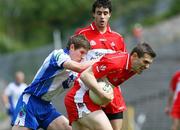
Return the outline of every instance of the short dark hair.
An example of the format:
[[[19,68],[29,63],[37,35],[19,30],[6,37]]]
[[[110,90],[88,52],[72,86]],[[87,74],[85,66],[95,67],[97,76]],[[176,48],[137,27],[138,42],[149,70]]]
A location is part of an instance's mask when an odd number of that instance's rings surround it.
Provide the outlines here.
[[[68,51],[70,49],[70,45],[73,44],[74,44],[75,50],[81,48],[83,48],[87,50],[90,50],[91,46],[90,48],[90,43],[89,42],[84,35],[80,34],[81,35],[75,35],[69,38],[67,45],[66,49],[67,47]]]
[[[143,42],[143,43],[136,44],[138,45],[132,49],[134,50],[131,51],[131,56],[133,53],[137,53],[137,54],[139,58],[143,57],[146,52],[148,54],[153,58],[157,57],[156,56],[156,54],[148,43]]]
[[[111,0],[96,0],[93,4],[92,8],[92,12],[95,13],[95,9],[98,8],[102,8],[100,7],[107,8],[108,8],[110,13],[112,12],[112,7]]]

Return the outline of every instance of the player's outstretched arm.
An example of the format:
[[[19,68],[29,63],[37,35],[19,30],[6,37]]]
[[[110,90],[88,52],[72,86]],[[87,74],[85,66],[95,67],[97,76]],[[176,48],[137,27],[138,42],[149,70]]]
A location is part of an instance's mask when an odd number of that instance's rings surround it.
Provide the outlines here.
[[[164,110],[164,111],[168,116],[170,113],[171,108],[174,95],[174,92],[171,90],[169,90],[169,95],[167,100],[167,104]]]
[[[77,72],[81,72],[86,69],[90,66],[94,64],[97,60],[95,60],[80,62],[81,63],[71,60],[64,62],[63,67],[70,70]]]

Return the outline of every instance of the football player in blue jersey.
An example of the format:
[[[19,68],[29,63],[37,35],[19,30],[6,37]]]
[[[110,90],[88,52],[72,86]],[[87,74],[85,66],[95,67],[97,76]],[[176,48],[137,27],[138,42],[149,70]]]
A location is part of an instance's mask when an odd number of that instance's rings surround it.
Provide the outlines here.
[[[54,96],[61,93],[65,90],[70,87],[75,77],[72,71],[76,72],[80,72],[82,71],[94,63],[96,61],[91,61],[81,62],[89,49],[90,49],[90,45],[87,39],[82,35],[75,35],[70,38],[67,45],[66,49],[55,50],[49,54],[38,71],[33,80],[31,84],[25,89],[18,102],[15,112],[15,117],[14,115],[12,126],[13,124],[12,130],[36,130],[39,128],[50,130],[70,130],[72,129],[67,118],[57,111],[54,107],[51,102]]]

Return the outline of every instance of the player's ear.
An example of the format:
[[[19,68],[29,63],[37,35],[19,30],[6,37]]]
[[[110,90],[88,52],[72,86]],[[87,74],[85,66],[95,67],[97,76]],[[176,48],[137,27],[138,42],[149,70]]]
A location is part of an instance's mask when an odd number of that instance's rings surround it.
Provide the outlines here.
[[[109,12],[109,17],[111,17],[111,12]]]
[[[95,13],[93,11],[92,15],[94,19],[95,17]]]
[[[71,44],[70,46],[70,50],[75,50],[74,44]]]
[[[138,58],[138,55],[135,51],[132,55],[132,57],[137,58]]]

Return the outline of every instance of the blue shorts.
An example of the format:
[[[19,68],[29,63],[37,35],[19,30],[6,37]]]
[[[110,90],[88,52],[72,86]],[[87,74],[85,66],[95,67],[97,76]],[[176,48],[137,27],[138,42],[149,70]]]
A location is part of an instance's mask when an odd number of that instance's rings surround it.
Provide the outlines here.
[[[13,119],[12,125],[24,126],[25,127],[35,130],[39,128],[47,129],[48,126],[53,120],[62,115],[62,114],[57,112],[55,108],[52,106],[51,102],[48,102],[41,99],[37,97],[27,94],[23,94],[19,99],[17,106],[15,110],[15,113]]]

